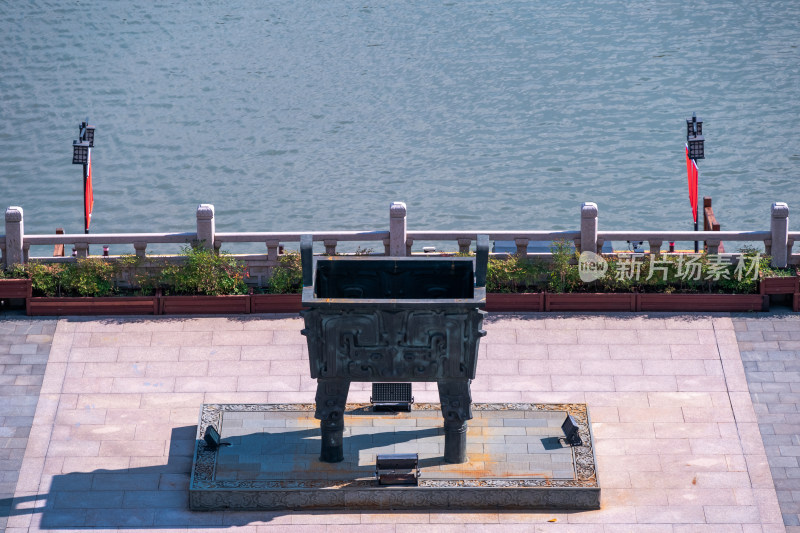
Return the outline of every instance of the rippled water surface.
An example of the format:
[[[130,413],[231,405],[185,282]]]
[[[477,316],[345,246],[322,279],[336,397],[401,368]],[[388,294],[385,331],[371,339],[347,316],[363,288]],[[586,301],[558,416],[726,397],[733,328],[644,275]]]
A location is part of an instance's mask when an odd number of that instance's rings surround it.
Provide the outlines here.
[[[216,205],[218,231],[259,231],[387,228],[390,201],[407,202],[410,229],[578,229],[580,202],[597,201],[603,229],[691,229],[684,158],[685,120],[695,110],[704,120],[707,159],[701,161],[701,195],[711,195],[723,229],[768,229],[770,203],[781,200],[800,213],[800,4],[795,0],[682,2],[551,1],[393,2],[116,2],[83,0],[64,2],[3,2],[0,6],[0,45],[3,59],[0,80],[0,195],[3,205],[23,206],[27,233],[50,233],[59,225],[71,232],[82,232],[81,167],[71,165],[71,143],[86,115],[97,128],[94,152],[95,209],[92,232],[190,231],[199,202]]]

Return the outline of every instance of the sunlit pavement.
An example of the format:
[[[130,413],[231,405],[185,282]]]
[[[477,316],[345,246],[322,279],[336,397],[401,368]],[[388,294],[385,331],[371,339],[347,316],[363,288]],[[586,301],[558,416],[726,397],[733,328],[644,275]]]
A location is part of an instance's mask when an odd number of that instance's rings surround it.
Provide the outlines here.
[[[797,434],[762,441],[759,425],[772,424],[776,436],[794,423],[787,406],[772,423],[756,417],[768,415],[776,397],[761,398],[770,372],[775,383],[791,378],[792,366],[761,371],[751,355],[772,345],[744,346],[745,342],[782,343],[793,339],[744,340],[742,333],[800,324],[794,315],[757,314],[733,318],[729,315],[626,314],[550,315],[496,313],[487,318],[473,393],[474,402],[586,403],[590,411],[602,498],[602,510],[578,512],[357,512],[353,511],[248,513],[226,512],[189,512],[187,491],[199,408],[204,403],[282,403],[313,402],[316,383],[310,378],[301,319],[276,315],[194,318],[62,318],[57,322],[34,417],[7,522],[8,532],[72,529],[181,530],[298,531],[325,526],[327,531],[464,531],[468,530],[583,532],[783,531],[797,513],[785,504],[791,495]],[[438,402],[435,385],[415,385],[414,395],[417,402]],[[367,402],[369,384],[352,384],[350,402]],[[7,329],[32,323],[27,317],[5,316],[0,324]],[[791,403],[792,384],[777,403]],[[747,379],[762,386],[754,391],[755,410]],[[17,477],[10,461],[3,476]],[[785,343],[787,357],[798,352]]]

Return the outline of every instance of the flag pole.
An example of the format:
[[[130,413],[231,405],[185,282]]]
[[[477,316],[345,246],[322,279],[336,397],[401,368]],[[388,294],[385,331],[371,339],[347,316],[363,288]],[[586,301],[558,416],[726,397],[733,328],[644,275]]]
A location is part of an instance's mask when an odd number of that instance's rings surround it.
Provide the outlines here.
[[[84,203],[84,220],[85,234],[89,234],[89,219],[88,221],[89,213],[87,207],[88,207],[87,200],[88,202],[87,193],[88,169],[88,163],[89,159],[87,159],[87,162],[83,164],[83,181]],[[88,150],[88,158],[92,157],[91,156],[91,146]]]
[[[93,205],[93,194],[91,188],[91,149],[93,146],[95,127],[89,124],[88,119],[79,125],[79,140],[73,141],[73,164],[82,164],[83,172],[84,222],[84,233],[89,235],[89,228],[91,221],[91,213]]]
[[[702,119],[699,119],[694,112],[691,118],[686,120],[687,128],[686,152],[689,177],[690,181],[692,173],[695,178],[695,183],[694,200],[696,204],[693,208],[694,228],[695,232],[699,231],[700,206],[699,197],[699,168],[697,165],[697,159],[704,159],[704,138],[702,128]],[[695,253],[699,253],[699,241],[695,239]]]
[[[695,181],[696,188],[695,189],[696,207],[696,211],[694,215],[694,232],[700,231],[698,226],[700,213],[699,212],[700,207],[699,196],[699,168],[697,171],[697,178]],[[694,248],[695,253],[699,253],[699,242],[695,239]],[[697,167],[696,159],[692,159],[694,166]]]

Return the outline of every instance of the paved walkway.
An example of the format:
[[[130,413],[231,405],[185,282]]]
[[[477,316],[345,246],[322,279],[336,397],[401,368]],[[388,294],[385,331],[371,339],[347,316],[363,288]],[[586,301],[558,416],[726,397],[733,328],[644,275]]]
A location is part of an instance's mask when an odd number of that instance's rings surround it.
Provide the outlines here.
[[[356,512],[293,513],[192,513],[187,510],[187,487],[198,414],[201,403],[313,402],[315,382],[309,378],[301,319],[266,316],[218,318],[134,318],[60,319],[56,330],[7,528],[9,533],[80,528],[215,531],[225,528],[257,533],[325,527],[327,531],[413,531],[423,527],[432,531],[472,531],[477,525],[488,531],[597,532],[784,532],[783,520],[745,375],[733,322],[729,316],[631,315],[553,316],[494,314],[487,321],[473,393],[475,402],[588,403],[592,420],[603,506],[599,511],[560,513],[378,513]],[[415,387],[414,396],[418,402],[438,402],[435,386]],[[369,385],[353,384],[350,401],[368,402]]]
[[[782,316],[741,316],[733,320],[745,370],[777,493],[787,532],[800,533],[800,449],[800,365],[800,315],[789,314]]]
[[[56,319],[33,319],[16,314],[5,314],[0,317],[0,531],[5,527],[24,454],[28,441],[28,436],[32,425],[52,339],[56,326]]]
[[[469,423],[467,448],[468,462],[459,464],[443,463],[445,448],[442,416],[437,403],[435,410],[416,409],[408,413],[361,413],[345,415],[344,444],[344,461],[332,464],[319,464],[320,451],[319,421],[315,419],[313,410],[281,412],[225,411],[221,427],[221,438],[233,446],[220,448],[214,468],[214,480],[279,480],[293,482],[301,479],[328,480],[330,487],[344,480],[374,480],[377,454],[418,454],[421,477],[427,480],[455,479],[542,478],[575,480],[576,476],[572,450],[568,445],[559,441],[563,434],[561,427],[567,411],[480,410],[476,408]]]

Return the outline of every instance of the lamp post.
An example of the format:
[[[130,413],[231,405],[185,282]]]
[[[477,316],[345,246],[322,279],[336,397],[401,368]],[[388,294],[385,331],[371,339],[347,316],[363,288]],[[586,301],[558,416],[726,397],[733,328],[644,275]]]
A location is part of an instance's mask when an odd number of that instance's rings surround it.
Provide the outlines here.
[[[699,217],[698,209],[699,207],[699,172],[697,172],[697,159],[704,159],[704,138],[702,134],[702,120],[697,117],[694,112],[692,118],[686,120],[687,128],[687,157],[694,166],[695,178],[695,187],[694,194],[695,206],[693,206],[694,230],[699,231],[698,225]],[[695,240],[695,253],[699,253],[699,243]]]
[[[88,234],[93,204],[93,197],[91,181],[91,148],[93,147],[95,127],[88,124],[88,117],[87,121],[80,124],[79,129],[79,140],[73,141],[73,164],[83,164],[83,170],[84,210],[84,219],[85,233]]]

